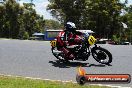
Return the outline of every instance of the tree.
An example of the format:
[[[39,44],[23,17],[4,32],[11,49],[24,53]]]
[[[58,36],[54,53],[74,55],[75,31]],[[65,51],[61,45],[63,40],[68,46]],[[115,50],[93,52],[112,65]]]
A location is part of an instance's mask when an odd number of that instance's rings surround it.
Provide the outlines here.
[[[1,9],[2,14],[1,15],[2,18],[1,19],[2,26],[0,27],[2,27],[1,30],[1,36],[4,37],[9,37],[7,38],[13,37],[13,38],[17,36],[18,31],[17,26],[17,16],[19,9],[18,11],[19,7],[19,4],[15,2],[17,1],[14,0],[5,0],[3,4],[3,5],[0,6],[4,9]]]
[[[4,3],[1,3],[0,8],[0,37],[1,37],[5,36],[3,34],[4,30],[4,26],[5,14],[4,16],[5,12],[5,8]]]
[[[44,28],[45,22],[44,18],[36,13],[36,10],[32,8],[35,6],[33,3],[24,3],[24,6],[20,6],[18,2],[15,1],[17,0],[5,0],[4,3],[0,4],[0,37],[13,38],[19,38],[23,39],[25,35],[28,36],[26,35],[33,36],[31,35],[35,32],[42,32]]]
[[[120,28],[120,20],[119,18],[121,13],[121,9],[125,8],[124,7],[124,4],[120,3],[120,1],[118,0],[96,0],[89,2],[88,5],[89,6],[87,10],[88,10],[89,15],[89,19],[92,19],[90,20],[96,22],[94,23],[95,28],[93,28],[95,32],[96,32],[99,37],[104,37],[111,38],[114,32],[117,32]]]
[[[62,28],[62,25],[57,21],[53,20],[49,19],[51,20],[45,20],[45,27],[49,29],[58,29]]]
[[[128,39],[128,41],[131,41],[132,43],[132,5],[130,5],[130,6],[125,8],[126,13],[125,14],[121,16],[121,21],[125,23],[126,25],[127,23],[128,29],[126,30],[124,30],[126,35]],[[123,31],[123,33],[124,33],[124,32]]]
[[[75,22],[75,23],[79,29],[90,29],[96,32],[96,34],[100,37],[112,37],[113,33],[118,31],[119,28],[120,30],[120,19],[119,19],[121,11],[125,6],[125,3],[120,3],[120,1],[118,0],[49,0],[50,4],[48,5],[47,10],[49,10],[53,16],[59,20],[60,22],[64,23],[68,20]]]
[[[81,1],[77,0],[79,1],[73,0],[49,0],[50,4],[48,5],[47,10],[51,10],[50,11],[52,15],[53,16],[59,20],[60,22],[64,23],[69,20],[74,22],[78,25],[81,19],[81,15],[83,8],[84,10],[85,5],[83,4],[85,4],[85,0],[79,0]]]

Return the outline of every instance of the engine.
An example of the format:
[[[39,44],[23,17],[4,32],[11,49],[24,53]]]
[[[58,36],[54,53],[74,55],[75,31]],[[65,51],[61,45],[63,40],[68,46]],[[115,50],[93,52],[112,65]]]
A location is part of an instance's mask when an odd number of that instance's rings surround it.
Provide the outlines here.
[[[89,59],[87,58],[91,55],[89,54],[91,53],[87,52],[87,48],[82,46],[77,46],[79,47],[75,47],[73,53],[74,51],[74,54],[76,58],[76,60],[80,60],[85,61]]]

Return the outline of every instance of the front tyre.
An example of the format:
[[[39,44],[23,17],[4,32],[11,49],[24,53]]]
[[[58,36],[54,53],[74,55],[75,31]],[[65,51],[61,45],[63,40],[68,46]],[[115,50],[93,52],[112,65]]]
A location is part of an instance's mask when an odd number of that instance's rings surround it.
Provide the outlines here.
[[[93,58],[98,62],[102,64],[110,64],[112,61],[112,55],[108,50],[101,47],[93,47],[95,48],[91,48],[93,49],[91,50]]]

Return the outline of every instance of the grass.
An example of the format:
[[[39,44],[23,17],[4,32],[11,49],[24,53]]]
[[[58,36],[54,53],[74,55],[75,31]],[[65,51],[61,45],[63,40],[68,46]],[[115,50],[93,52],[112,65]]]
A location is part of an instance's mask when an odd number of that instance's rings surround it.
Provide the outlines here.
[[[91,85],[83,85],[83,86],[69,82],[68,83],[51,81],[42,80],[34,79],[24,78],[20,77],[16,77],[6,76],[0,75],[0,88],[110,88],[108,87],[95,86]]]

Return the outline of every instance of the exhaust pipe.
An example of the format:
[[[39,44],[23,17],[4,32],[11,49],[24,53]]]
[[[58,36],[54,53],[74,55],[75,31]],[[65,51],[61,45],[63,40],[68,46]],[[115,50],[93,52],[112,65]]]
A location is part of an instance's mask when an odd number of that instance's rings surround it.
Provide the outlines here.
[[[57,54],[62,53],[64,53],[62,51],[54,50],[53,49],[53,53],[57,53],[55,54],[59,53]]]

